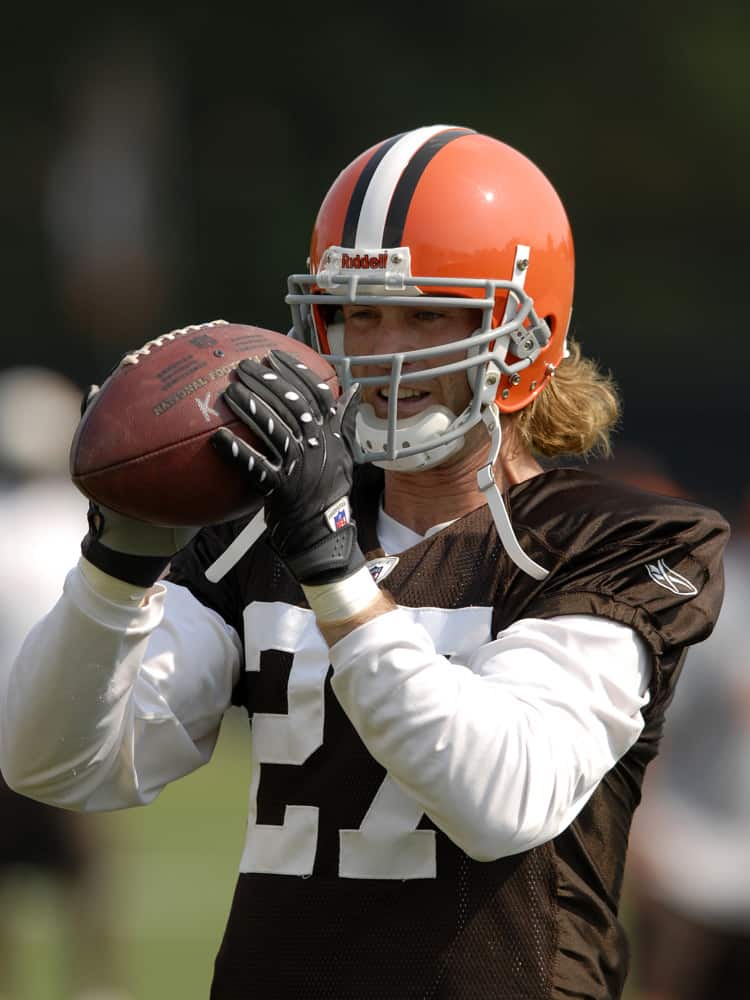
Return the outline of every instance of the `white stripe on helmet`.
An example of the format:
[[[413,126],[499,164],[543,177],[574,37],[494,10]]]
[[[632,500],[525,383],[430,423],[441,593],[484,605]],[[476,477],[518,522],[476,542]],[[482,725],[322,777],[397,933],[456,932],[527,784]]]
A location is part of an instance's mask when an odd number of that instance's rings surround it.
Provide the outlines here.
[[[388,211],[394,191],[404,170],[416,152],[433,136],[456,126],[442,125],[420,127],[407,133],[390,148],[374,172],[363,200],[358,222],[354,247],[360,249],[382,248],[384,231]]]

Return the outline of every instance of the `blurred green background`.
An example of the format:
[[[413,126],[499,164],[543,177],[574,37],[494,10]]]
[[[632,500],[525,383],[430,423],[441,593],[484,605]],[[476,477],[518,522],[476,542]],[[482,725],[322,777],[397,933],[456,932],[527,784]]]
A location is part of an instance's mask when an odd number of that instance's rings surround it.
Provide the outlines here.
[[[747,415],[745,374],[750,355],[745,325],[750,205],[750,131],[749,8],[732,2],[574,3],[539,0],[532,4],[467,0],[459,6],[437,0],[430,5],[316,7],[292,3],[263,5],[263,19],[226,5],[186,5],[170,13],[134,5],[123,9],[71,3],[39,17],[33,8],[12,10],[5,24],[9,44],[0,71],[6,126],[0,169],[3,193],[3,364],[32,360],[58,366],[81,383],[99,381],[126,350],[173,328],[218,318],[287,330],[290,321],[283,298],[287,273],[304,269],[314,213],[333,177],[361,150],[399,131],[430,123],[464,124],[506,140],[539,164],[559,190],[573,223],[578,265],[573,330],[587,351],[616,373],[627,401],[621,437],[660,449],[688,488],[731,508],[737,494],[736,431]]]
[[[0,164],[2,191],[2,349],[0,368],[30,364],[54,367],[82,386],[102,379],[125,351],[175,327],[219,318],[287,330],[286,274],[304,268],[315,211],[332,178],[362,149],[396,132],[433,122],[471,126],[513,144],[545,170],[566,203],[576,240],[578,271],[573,331],[586,350],[613,371],[625,395],[625,414],[617,443],[644,446],[658,456],[690,493],[733,516],[750,480],[746,462],[748,335],[745,331],[750,210],[750,12],[734,3],[504,3],[467,0],[461,4],[377,6],[264,5],[262,15],[213,4],[162,11],[130,4],[127,9],[73,3],[45,13],[17,7],[5,17],[6,46],[0,72],[5,142]],[[234,711],[228,717],[212,764],[169,789],[149,808],[96,818],[113,861],[121,951],[138,1000],[205,999],[243,843],[248,767],[244,719]],[[35,1000],[55,1000],[62,946],[49,890],[29,880],[16,903],[19,940]]]
[[[249,770],[246,716],[236,708],[227,715],[211,764],[167,788],[157,800],[146,808],[99,815],[91,818],[101,842],[100,851],[112,864],[111,897],[116,912],[114,941],[121,980],[136,1000],[207,1000],[214,960],[221,940],[233,892],[244,837]],[[53,884],[44,879],[25,877],[18,881],[15,892],[5,899],[14,909],[16,962],[25,1000],[71,1000],[64,988],[68,934],[77,934],[77,928],[60,925],[59,900]],[[636,1000],[637,944],[634,939],[631,975],[623,1000]],[[622,917],[628,927],[628,900],[626,895]]]
[[[244,838],[249,771],[246,716],[237,709],[227,715],[212,763],[168,788],[147,808],[97,815],[91,820],[100,842],[100,852],[111,864],[111,898],[116,914],[113,928],[119,976],[137,1000],[205,1000],[208,996],[214,958],[220,943],[231,900]],[[71,1000],[65,989],[68,937],[81,929],[60,923],[60,897],[54,884],[42,877],[23,873],[2,901],[14,910],[14,962],[25,1000]]]

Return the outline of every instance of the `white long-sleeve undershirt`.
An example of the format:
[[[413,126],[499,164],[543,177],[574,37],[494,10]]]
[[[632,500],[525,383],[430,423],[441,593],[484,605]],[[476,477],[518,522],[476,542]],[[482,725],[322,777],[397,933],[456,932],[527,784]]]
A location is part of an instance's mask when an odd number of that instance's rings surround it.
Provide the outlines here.
[[[604,619],[581,615],[520,621],[458,663],[438,654],[428,632],[401,608],[361,626],[331,649],[334,692],[372,754],[445,833],[472,856],[485,859],[515,853],[553,838],[573,820],[604,775],[633,744],[642,730],[651,667],[646,645],[631,628]],[[25,794],[64,807],[88,810],[115,809],[151,801],[165,785],[209,760],[243,660],[236,632],[180,586],[157,583],[144,607],[114,603],[95,590],[78,567],[69,573],[61,600],[28,637],[0,695],[0,765],[9,784]]]
[[[547,841],[567,827],[582,808],[603,776],[636,741],[643,727],[641,711],[649,699],[646,690],[650,671],[645,645],[632,629],[603,619],[581,615],[518,621],[462,664],[437,655],[430,635],[403,610],[396,610],[351,633],[332,648],[333,690],[370,752],[408,794],[417,799],[434,822],[470,855],[482,861],[519,852]]]
[[[114,602],[93,589],[78,565],[66,578],[62,596],[47,616],[31,630],[0,693],[0,765],[7,783],[26,795],[55,805],[82,810],[109,810],[150,802],[166,784],[209,761],[242,659],[237,633],[181,586],[156,584],[144,606]]]

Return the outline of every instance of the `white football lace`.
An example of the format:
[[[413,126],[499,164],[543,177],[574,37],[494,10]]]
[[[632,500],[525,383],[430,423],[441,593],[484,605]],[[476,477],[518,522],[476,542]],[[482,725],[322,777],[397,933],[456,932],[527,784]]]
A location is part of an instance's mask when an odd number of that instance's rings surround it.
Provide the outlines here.
[[[151,350],[163,346],[165,342],[174,340],[178,337],[221,325],[227,325],[228,321],[219,319],[211,322],[189,326],[171,331],[147,342],[141,347],[125,355],[120,361],[120,365],[137,364],[141,358],[150,354]]]

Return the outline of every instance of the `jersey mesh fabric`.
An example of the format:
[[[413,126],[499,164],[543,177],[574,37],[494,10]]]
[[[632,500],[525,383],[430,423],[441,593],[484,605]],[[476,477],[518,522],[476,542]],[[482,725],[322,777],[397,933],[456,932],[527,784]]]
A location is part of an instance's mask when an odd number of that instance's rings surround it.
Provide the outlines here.
[[[218,957],[212,997],[304,997],[313,1000],[408,1000],[489,1000],[501,997],[528,1000],[549,997],[557,939],[555,919],[553,870],[547,852],[538,851],[504,862],[481,866],[463,856],[456,860],[450,879],[392,882],[388,880],[345,880],[333,878],[285,879],[259,875],[241,876],[231,910],[238,918],[230,923]]]
[[[506,498],[520,542],[528,553],[551,571],[546,581],[535,581],[518,570],[501,550],[488,509],[481,508],[403,553],[385,585],[400,605],[415,608],[492,608],[492,634],[521,618],[590,613],[628,624],[641,634],[654,655],[652,689],[643,736],[601,783],[575,822],[556,839],[531,851],[490,862],[472,861],[423,815],[418,829],[435,831],[436,861],[435,878],[355,878],[339,876],[339,830],[357,830],[386,773],[370,756],[330,690],[330,668],[324,687],[323,742],[299,765],[261,763],[256,821],[267,829],[280,829],[288,804],[316,808],[318,834],[312,873],[305,877],[247,871],[240,874],[226,932],[216,963],[212,1000],[290,998],[312,1000],[489,1000],[560,1000],[574,996],[608,1000],[620,997],[627,970],[627,945],[616,913],[630,821],[639,798],[643,771],[658,747],[664,716],[686,646],[709,634],[722,596],[720,560],[728,526],[715,512],[681,501],[645,494],[575,470],[554,470],[513,488]],[[173,575],[242,632],[244,607],[255,604],[305,607],[303,594],[262,538],[219,587],[209,586],[202,573],[240,525],[202,533],[194,546],[175,560]],[[234,695],[249,713],[286,713],[291,654],[270,648],[260,657],[260,669],[244,675]],[[367,469],[352,499],[363,552],[378,548],[375,525],[382,482]],[[696,586],[690,597],[657,585],[646,568],[660,562]]]

